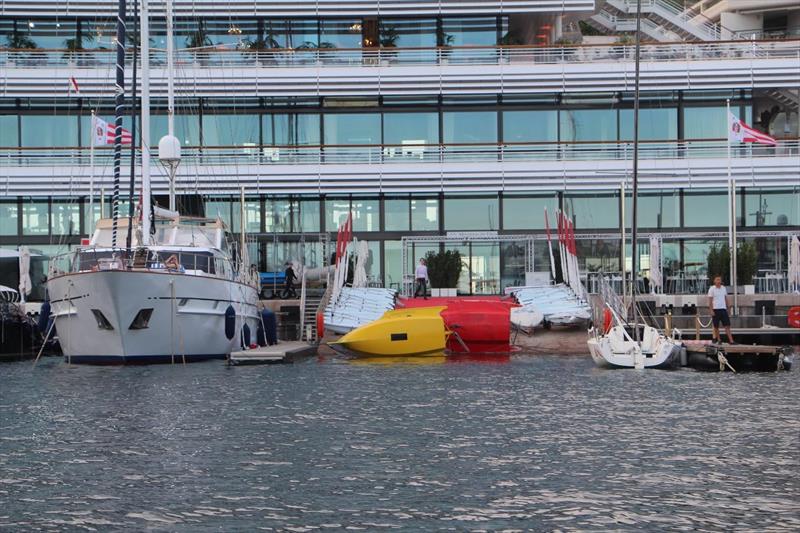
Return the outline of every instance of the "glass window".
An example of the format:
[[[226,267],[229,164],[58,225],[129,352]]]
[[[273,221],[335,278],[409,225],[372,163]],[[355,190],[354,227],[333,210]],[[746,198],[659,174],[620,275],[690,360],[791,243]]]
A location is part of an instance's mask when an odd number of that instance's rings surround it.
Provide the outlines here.
[[[440,41],[440,46],[493,46],[497,44],[497,19],[493,17],[444,17],[442,23],[442,33]]]
[[[384,283],[385,287],[400,290],[402,289],[402,248],[401,241],[390,241],[388,240],[383,242],[384,252]]]
[[[9,236],[14,236],[18,234],[18,227],[19,213],[16,201],[7,202],[0,202],[0,235]]]
[[[565,204],[566,210],[573,218],[576,229],[614,229],[619,228],[620,219],[619,214],[619,195],[614,193],[572,193],[565,197]]]
[[[558,142],[558,113],[554,110],[516,110],[503,112],[503,141],[507,143],[526,142]]]
[[[639,132],[639,136],[640,140],[675,140],[678,138],[677,115],[677,108],[646,108],[640,109]],[[633,140],[633,109],[622,109],[620,112],[620,140]]]
[[[18,117],[15,115],[0,115],[0,147],[15,147],[19,146],[18,131]]]
[[[109,217],[110,207],[109,201],[104,203],[105,211],[106,212],[101,214],[101,204],[99,195],[96,191],[92,208],[90,211],[89,197],[84,197],[83,210],[84,208],[84,228],[87,235],[91,236],[98,220],[104,217]]]
[[[445,229],[449,231],[456,230],[498,230],[498,197],[454,197],[444,199],[444,217]]]
[[[348,199],[325,199],[325,226],[327,231],[334,232],[345,222],[350,211],[350,203]]]
[[[379,201],[376,199],[367,199],[355,197],[352,199],[353,227],[353,231],[379,231]]]
[[[551,229],[555,227],[556,211],[559,202],[555,193],[545,196],[529,196],[503,195],[503,229],[510,230],[540,230],[545,229],[545,207],[549,216]]]
[[[688,228],[701,227],[728,227],[728,207],[729,203],[726,191],[719,191],[685,191],[684,196],[684,227]],[[741,208],[741,193],[737,199],[737,208]]]
[[[727,135],[727,107],[723,104],[716,106],[694,107],[687,107],[683,109],[684,127],[683,139],[714,139],[725,138]]]
[[[320,203],[318,199],[310,199],[306,200],[301,200],[296,204],[299,208],[299,218],[296,222],[294,229],[295,232],[315,232],[320,231],[321,226],[320,221]],[[328,231],[335,231],[337,228],[327,228]]]
[[[389,145],[410,146],[429,144],[435,145],[439,143],[439,120],[438,113],[432,112],[423,112],[421,113],[385,113],[383,121],[384,137],[384,144]]]
[[[264,115],[264,145],[287,146],[314,145],[320,145],[320,114],[275,114],[273,115]]]
[[[361,48],[362,28],[362,23],[360,19],[353,19],[337,20],[322,20],[320,23],[320,31],[321,35],[319,48],[327,48],[352,49]]]
[[[203,146],[256,146],[260,143],[259,134],[259,115],[251,114],[206,114],[202,116],[203,130]]]
[[[65,115],[21,115],[22,147],[73,147],[78,146],[78,123],[77,116]]]
[[[646,192],[640,192],[638,198],[638,227],[653,229],[670,229],[679,227],[679,197],[677,191],[667,191],[658,193]],[[632,196],[629,189],[626,193],[626,228],[630,228],[632,221]]]
[[[265,230],[267,233],[276,232],[291,232],[291,215],[292,213],[290,201],[287,199],[265,199]]]
[[[470,284],[471,294],[500,294],[500,262],[499,243],[473,243],[471,246],[471,255],[469,259],[469,263],[471,276]]]
[[[443,117],[443,139],[445,144],[472,143],[480,143],[493,144],[497,143],[497,113],[493,111],[445,111]]]
[[[432,48],[437,46],[437,37],[436,32],[437,22],[435,18],[415,18],[413,19],[384,19],[380,21],[380,44],[382,47],[415,48]]]
[[[362,113],[340,114],[333,113],[324,115],[324,144],[329,145],[381,145],[381,116],[377,113]]]
[[[774,226],[800,226],[800,188],[781,190],[773,190],[748,188],[745,192],[745,202],[746,224],[749,227]]]
[[[49,21],[38,20],[34,21],[17,20],[17,30],[25,33],[35,44],[35,48],[54,50],[55,49],[74,48],[78,45],[75,41],[76,31],[76,22],[60,21],[53,20]]]
[[[613,109],[581,109],[579,110],[564,110],[560,111],[561,133],[561,141],[565,142],[586,141],[600,142],[617,140],[617,111]]]
[[[510,286],[525,286],[525,264],[526,248],[525,243],[519,242],[508,242],[501,244],[502,256],[502,269],[500,279],[501,284],[500,289]],[[545,271],[549,269],[549,263],[542,263],[542,268],[537,269]],[[541,246],[538,248],[545,248],[545,246]]]
[[[175,135],[180,141],[183,146],[200,146],[199,125],[199,116],[194,114],[186,115],[177,114],[174,118],[174,123]],[[163,136],[167,135],[168,129],[168,121],[166,115],[151,115],[151,142],[153,146],[157,146],[158,142]]]
[[[261,219],[260,200],[246,200],[244,204],[245,226],[245,231],[249,233],[257,233],[261,232]],[[237,199],[232,205],[232,216],[233,224],[230,231],[237,233],[240,231],[241,205]]]
[[[415,231],[437,231],[439,228],[439,200],[435,198],[419,199],[411,198],[411,215],[412,229]]]
[[[232,203],[230,198],[210,198],[205,203],[205,216],[209,218],[215,218],[219,217],[225,224],[229,228],[231,228],[231,205]]]
[[[22,206],[22,215],[23,235],[47,235],[49,230],[49,206],[47,201],[28,199],[24,199]]]
[[[286,48],[295,49],[310,49],[317,48],[320,41],[318,23],[316,20],[290,20],[286,22],[287,31],[286,34]]]
[[[386,231],[406,231],[410,229],[410,210],[409,212],[410,203],[408,198],[397,199],[387,198],[384,201],[384,222]]]
[[[76,235],[80,234],[80,205],[76,202],[68,203],[54,202],[52,205],[52,216],[51,221],[52,225],[52,229],[51,233],[55,235]]]

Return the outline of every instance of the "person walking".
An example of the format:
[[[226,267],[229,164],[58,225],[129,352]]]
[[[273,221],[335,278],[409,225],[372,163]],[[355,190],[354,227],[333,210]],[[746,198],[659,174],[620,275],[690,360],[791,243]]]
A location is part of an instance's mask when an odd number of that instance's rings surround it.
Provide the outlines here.
[[[421,293],[425,300],[427,300],[427,294],[428,272],[425,259],[420,259],[419,264],[416,269],[415,275],[416,283],[416,287],[414,295],[415,299],[421,291]]]
[[[288,298],[296,299],[297,295],[294,286],[294,282],[297,278],[292,266],[290,262],[286,262],[287,267],[285,271],[285,287],[282,295],[283,299],[290,299]]]
[[[713,284],[708,291],[709,309],[712,315],[713,334],[712,339],[712,343],[722,344],[719,329],[720,323],[724,327],[730,344],[734,344],[731,328],[730,318],[728,313],[729,303],[726,287],[722,285],[722,277],[718,275],[713,278]]]

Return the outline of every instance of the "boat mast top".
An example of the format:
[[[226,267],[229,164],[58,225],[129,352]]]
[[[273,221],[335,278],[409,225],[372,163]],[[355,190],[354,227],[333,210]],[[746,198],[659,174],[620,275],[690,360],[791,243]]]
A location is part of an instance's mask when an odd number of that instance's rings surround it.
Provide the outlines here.
[[[176,213],[175,182],[177,169],[181,158],[181,150],[180,141],[174,135],[174,59],[173,24],[173,0],[166,0],[167,55],[167,88],[168,104],[167,108],[168,124],[168,134],[159,140],[159,158],[169,172],[169,210]]]
[[[141,131],[140,136],[141,140],[142,214],[142,222],[141,226],[142,236],[142,245],[150,244],[151,222],[150,151],[150,79],[149,56],[149,9],[148,0],[141,0],[140,16],[141,62],[142,73],[141,78]]]

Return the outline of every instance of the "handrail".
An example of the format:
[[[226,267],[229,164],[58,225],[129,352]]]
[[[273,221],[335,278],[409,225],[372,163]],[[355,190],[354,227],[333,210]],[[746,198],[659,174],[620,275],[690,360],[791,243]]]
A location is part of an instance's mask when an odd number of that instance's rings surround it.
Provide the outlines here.
[[[176,52],[176,63],[180,66],[204,69],[230,66],[268,68],[307,67],[316,65],[381,67],[395,65],[497,64],[511,62],[553,64],[596,61],[602,59],[633,61],[634,46],[622,44],[592,44],[558,46],[518,45],[439,47],[311,49],[271,49],[255,50],[218,47],[180,50]],[[794,57],[800,52],[800,39],[779,40],[750,40],[650,43],[642,44],[642,58],[646,61],[684,61],[688,59],[702,59]],[[90,68],[114,64],[116,58],[111,50],[19,49],[0,48],[0,65],[12,65],[18,68],[63,66],[73,68]],[[153,50],[151,54],[151,64],[155,70],[166,63],[165,51]]]
[[[631,160],[633,153],[633,141],[610,142],[512,143],[459,144],[455,145],[375,145],[262,147],[254,146],[183,148],[183,162],[190,165],[365,164],[484,162],[522,161],[531,160],[540,161]],[[88,166],[90,161],[88,150],[84,147],[59,149],[47,148],[0,148],[0,167],[21,166],[27,167],[69,165]],[[728,140],[698,141],[651,141],[639,143],[640,159],[679,159],[702,158],[724,159],[728,152]],[[795,157],[800,155],[800,139],[779,140],[776,147],[760,145],[738,145],[731,150],[733,159],[768,157]],[[112,151],[102,150],[94,153],[95,164],[100,168],[108,163]]]

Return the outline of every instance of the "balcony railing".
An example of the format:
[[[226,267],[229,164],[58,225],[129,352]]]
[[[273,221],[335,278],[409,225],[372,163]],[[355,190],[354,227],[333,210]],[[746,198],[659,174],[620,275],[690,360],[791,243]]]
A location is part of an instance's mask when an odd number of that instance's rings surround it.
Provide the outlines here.
[[[183,147],[183,165],[226,165],[365,164],[390,164],[486,162],[631,160],[633,156],[633,143],[628,141],[604,142],[465,144],[339,145],[311,146],[273,146],[257,147],[229,146]],[[90,165],[90,148],[0,148],[0,167],[86,166]],[[712,140],[642,141],[639,147],[640,160],[681,159],[726,159],[728,152],[727,142],[723,139]],[[732,158],[800,157],[800,139],[783,139],[775,147],[760,145],[737,145],[731,151]],[[97,166],[109,165],[113,157],[111,146],[95,149],[94,159]],[[128,160],[127,149],[123,158]]]
[[[259,50],[216,47],[180,50],[176,52],[176,69],[192,68],[203,69],[235,67],[281,68],[326,67],[376,67],[430,65],[438,66],[524,64],[549,64],[630,61],[634,59],[634,46],[620,44],[554,47],[522,46],[346,49],[267,49]],[[743,59],[773,59],[800,58],[800,39],[778,40],[723,41],[692,43],[680,42],[642,45],[641,54],[642,61],[656,62]],[[80,51],[37,49],[18,50],[2,48],[0,52],[0,68],[50,68],[57,67],[89,69],[113,65],[116,59],[114,50],[84,50]],[[158,49],[151,51],[151,68],[161,69],[166,65],[166,51]]]

